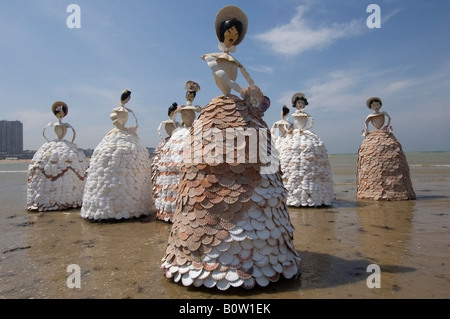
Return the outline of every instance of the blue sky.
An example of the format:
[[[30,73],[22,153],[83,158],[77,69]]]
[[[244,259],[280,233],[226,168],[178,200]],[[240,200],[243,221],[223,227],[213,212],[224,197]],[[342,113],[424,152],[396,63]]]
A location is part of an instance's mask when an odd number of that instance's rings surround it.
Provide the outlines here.
[[[160,122],[167,119],[167,110],[172,102],[185,103],[185,82],[194,80],[202,87],[193,103],[203,106],[220,93],[213,81],[210,69],[200,57],[205,53],[218,51],[214,25],[215,14],[225,5],[236,4],[247,14],[249,21],[246,37],[233,54],[246,68],[256,83],[271,100],[271,105],[264,118],[269,127],[280,118],[281,106],[290,104],[291,96],[297,92],[306,93],[309,103],[305,110],[316,120],[311,130],[323,140],[330,154],[356,153],[362,139],[361,133],[366,116],[372,112],[364,104],[370,96],[379,96],[383,101],[382,110],[391,116],[394,133],[406,152],[427,151],[450,151],[450,17],[450,1],[348,0],[237,0],[233,1],[211,0],[170,0],[164,1],[142,0],[46,0],[0,1],[0,72],[1,120],[18,120],[24,123],[24,149],[38,149],[45,141],[41,133],[47,123],[56,121],[50,106],[57,100],[66,101],[70,113],[62,120],[72,125],[77,133],[75,143],[82,148],[95,148],[112,126],[108,113],[119,104],[120,93],[126,88],[131,88],[132,97],[127,106],[133,110],[139,121],[139,137],[147,147],[156,147],[160,141],[157,130]],[[368,28],[366,21],[373,12],[366,12],[369,4],[378,4],[381,15],[381,28]],[[67,18],[73,13],[66,10],[71,3],[80,7],[80,28],[67,28]],[[247,84],[240,74],[237,80],[242,87]],[[135,122],[130,116],[129,126]]]

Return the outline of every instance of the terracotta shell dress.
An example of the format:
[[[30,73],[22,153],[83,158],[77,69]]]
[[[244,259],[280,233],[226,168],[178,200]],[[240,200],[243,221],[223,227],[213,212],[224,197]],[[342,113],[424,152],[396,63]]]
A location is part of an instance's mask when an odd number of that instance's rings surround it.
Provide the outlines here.
[[[278,281],[280,277],[293,278],[299,271],[300,257],[293,244],[293,228],[285,202],[287,195],[282,182],[279,170],[265,174],[261,173],[264,165],[259,157],[255,162],[249,160],[253,155],[245,143],[239,144],[237,139],[228,140],[222,148],[212,141],[210,131],[215,132],[216,142],[221,135],[225,140],[227,132],[252,128],[268,132],[267,126],[257,109],[247,106],[238,96],[230,95],[217,97],[202,109],[197,121],[190,129],[191,149],[181,166],[181,177],[173,222],[165,255],[162,261],[162,267],[167,277],[186,286],[203,286],[225,290],[231,287],[253,288],[255,285],[266,286],[270,283]],[[238,158],[240,154],[245,154],[246,161],[242,162]],[[197,154],[209,154],[200,160]]]

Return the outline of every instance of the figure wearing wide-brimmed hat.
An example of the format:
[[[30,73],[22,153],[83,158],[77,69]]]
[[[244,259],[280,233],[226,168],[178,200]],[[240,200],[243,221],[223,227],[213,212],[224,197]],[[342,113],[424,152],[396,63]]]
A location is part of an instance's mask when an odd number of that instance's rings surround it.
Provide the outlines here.
[[[201,107],[198,105],[192,105],[198,91],[200,91],[200,87],[198,83],[190,80],[187,81],[185,86],[186,92],[185,97],[186,95],[186,104],[179,107],[176,112],[180,113],[182,121],[182,127],[191,127],[196,117],[196,113],[199,113],[201,111]]]
[[[392,127],[390,126],[391,118],[388,113],[379,111],[382,106],[382,100],[378,97],[370,97],[366,102],[366,106],[370,109],[374,111],[374,113],[370,114],[366,117],[365,124],[365,130],[363,130],[363,136],[366,136],[369,132],[369,122],[377,129],[381,129],[389,131],[392,131]],[[388,118],[388,123],[383,127],[385,123],[385,118]]]
[[[68,105],[62,101],[55,101],[51,108],[52,112],[58,120],[57,122],[51,122],[44,128],[42,133],[47,142],[40,147],[33,157],[28,169],[27,186],[27,210],[32,211],[39,211],[62,210],[73,208],[77,208],[81,206],[85,180],[87,174],[88,162],[83,151],[74,143],[76,133],[74,128],[70,124],[61,122],[68,113]],[[54,132],[58,138],[51,140],[48,139],[45,132],[48,127],[54,127]],[[69,127],[73,132],[71,142],[64,139]]]
[[[356,197],[360,199],[383,200],[410,200],[416,198],[411,181],[408,163],[401,145],[392,132],[391,119],[387,113],[379,111],[383,104],[381,98],[377,97],[372,97],[366,100],[366,106],[375,112],[367,116],[363,133],[364,138],[358,150],[357,173],[357,186]],[[369,122],[376,128],[369,132]],[[385,126],[385,119],[387,116],[388,121]]]
[[[305,112],[304,113],[304,109],[309,103],[304,93],[298,92],[293,95],[291,99],[292,107],[296,109],[296,110],[292,115],[298,128],[302,133],[304,129],[305,130],[309,130],[314,124],[314,118],[310,115]],[[309,124],[308,122],[309,119]]]
[[[236,60],[230,53],[236,51],[237,45],[241,43],[246,34],[248,25],[248,19],[245,13],[240,8],[230,5],[221,9],[217,14],[215,20],[215,30],[219,43],[218,48],[224,52],[203,54],[202,59],[206,61],[213,72],[213,76],[216,84],[225,96],[229,95],[232,89],[240,94],[242,89],[240,85],[236,82],[238,68],[250,86],[254,86],[254,81],[241,63]]]
[[[222,94],[213,98],[202,110],[185,138],[188,142],[180,166],[180,175],[171,230],[161,267],[167,277],[188,286],[215,288],[225,290],[231,287],[242,287],[248,289],[258,286],[266,286],[282,278],[298,278],[300,257],[293,244],[293,229],[285,202],[286,193],[281,178],[276,150],[271,141],[270,132],[262,117],[270,102],[253,82],[241,64],[229,54],[242,40],[247,30],[247,17],[237,6],[226,6],[216,14],[215,27],[223,53],[212,53],[203,56],[213,72],[214,79]],[[235,81],[239,68],[250,84],[242,89]],[[240,96],[232,94],[231,90],[237,91]]]
[[[49,127],[54,127],[54,131],[57,136],[59,140],[62,140],[65,136],[67,132],[67,128],[71,129],[73,133],[72,138],[72,143],[75,139],[76,133],[73,127],[68,123],[63,123],[62,120],[68,113],[68,107],[66,103],[62,101],[55,101],[52,106],[52,112],[58,120],[58,122],[50,123],[44,128],[42,133],[45,139],[49,141],[45,134],[46,129]]]
[[[292,107],[297,110],[292,114],[297,128],[292,130],[292,134],[287,134],[277,140],[277,146],[279,153],[280,165],[282,173],[283,182],[288,192],[287,205],[295,207],[306,206],[312,207],[331,206],[332,202],[335,198],[334,194],[331,168],[328,157],[328,153],[324,143],[317,135],[310,131],[315,119],[303,110],[309,103],[304,93],[298,92],[291,97],[291,101]]]

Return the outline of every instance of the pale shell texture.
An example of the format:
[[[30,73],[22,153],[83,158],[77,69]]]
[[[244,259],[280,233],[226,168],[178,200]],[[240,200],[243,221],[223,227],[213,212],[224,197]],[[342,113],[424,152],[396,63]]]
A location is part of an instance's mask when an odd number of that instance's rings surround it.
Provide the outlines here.
[[[192,161],[188,158],[184,157],[180,167],[181,171],[176,208],[165,254],[161,265],[166,277],[187,286],[216,288],[224,291],[232,287],[239,287],[250,289],[257,285],[266,287],[269,283],[278,281],[280,277],[293,278],[299,273],[300,257],[293,244],[293,234],[294,230],[285,201],[286,193],[279,170],[270,174],[261,174],[260,169],[262,165],[260,159],[255,163],[241,162],[236,157],[236,148],[216,149],[217,159],[227,157],[235,160],[212,161],[205,159]],[[266,123],[261,119],[261,114],[256,108],[248,107],[235,95],[217,97],[203,108],[197,120],[190,129],[190,137],[203,154],[208,153],[209,140],[205,139],[195,142],[194,133],[216,127],[224,137],[226,128],[248,128],[263,129],[268,131]],[[247,160],[253,155],[246,151],[245,155]]]
[[[156,182],[159,175],[159,162],[161,158],[161,151],[168,140],[169,140],[170,136],[168,136],[162,140],[157,146],[154,150],[151,159],[151,175],[152,193],[152,197],[153,205],[159,196],[159,192],[157,191]]]
[[[282,174],[282,179],[288,193],[287,205],[294,207],[306,206],[310,207],[331,206],[332,202],[335,198],[333,186],[331,167],[329,162],[327,150],[322,140],[315,134],[308,130],[302,130],[296,129],[292,132],[278,137],[275,145],[279,152],[279,158]]]
[[[81,207],[88,166],[88,162],[82,150],[78,148],[76,144],[65,140],[53,140],[42,145],[34,155],[29,165],[27,175],[27,200],[26,209],[30,211],[43,211],[62,210]]]
[[[96,147],[90,161],[81,210],[81,217],[92,220],[114,219],[118,220],[149,215],[152,211],[151,180],[151,165],[149,152],[141,142],[135,130],[126,128],[124,130],[114,129],[110,131]]]
[[[356,197],[360,199],[383,200],[411,200],[416,198],[411,181],[409,167],[401,145],[392,133],[381,129],[377,129],[367,134],[361,144],[358,151],[357,172],[357,192]]]
[[[157,218],[167,222],[172,222],[174,212],[176,205],[175,200],[178,193],[178,188],[180,177],[180,166],[183,156],[183,152],[189,136],[189,129],[184,127],[175,129],[170,137],[158,151],[157,163],[154,164],[155,169],[157,170],[153,178],[153,201]]]

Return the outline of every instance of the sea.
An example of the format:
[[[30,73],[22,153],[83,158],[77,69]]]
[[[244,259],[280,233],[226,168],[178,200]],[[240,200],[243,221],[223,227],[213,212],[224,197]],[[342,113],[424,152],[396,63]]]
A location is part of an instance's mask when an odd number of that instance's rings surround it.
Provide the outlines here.
[[[355,199],[357,154],[330,154],[329,159],[336,198],[331,207],[321,208],[290,208],[291,222],[295,229],[294,244],[301,257],[301,276],[294,280],[285,280],[271,286],[246,291],[232,290],[225,293],[214,290],[187,288],[164,277],[160,268],[160,262],[165,250],[171,224],[146,218],[134,221],[115,223],[94,223],[80,218],[79,209],[62,212],[30,213],[26,211],[27,171],[30,160],[0,160],[0,299],[38,299],[45,298],[68,299],[166,299],[172,302],[184,299],[267,299],[273,304],[275,299],[295,300],[306,299],[411,299],[450,299],[450,152],[415,152],[405,153],[417,199],[408,201],[382,202]],[[67,283],[67,267],[74,264],[81,266],[81,289],[72,289]],[[368,281],[372,267],[378,267],[381,286],[376,288]]]

